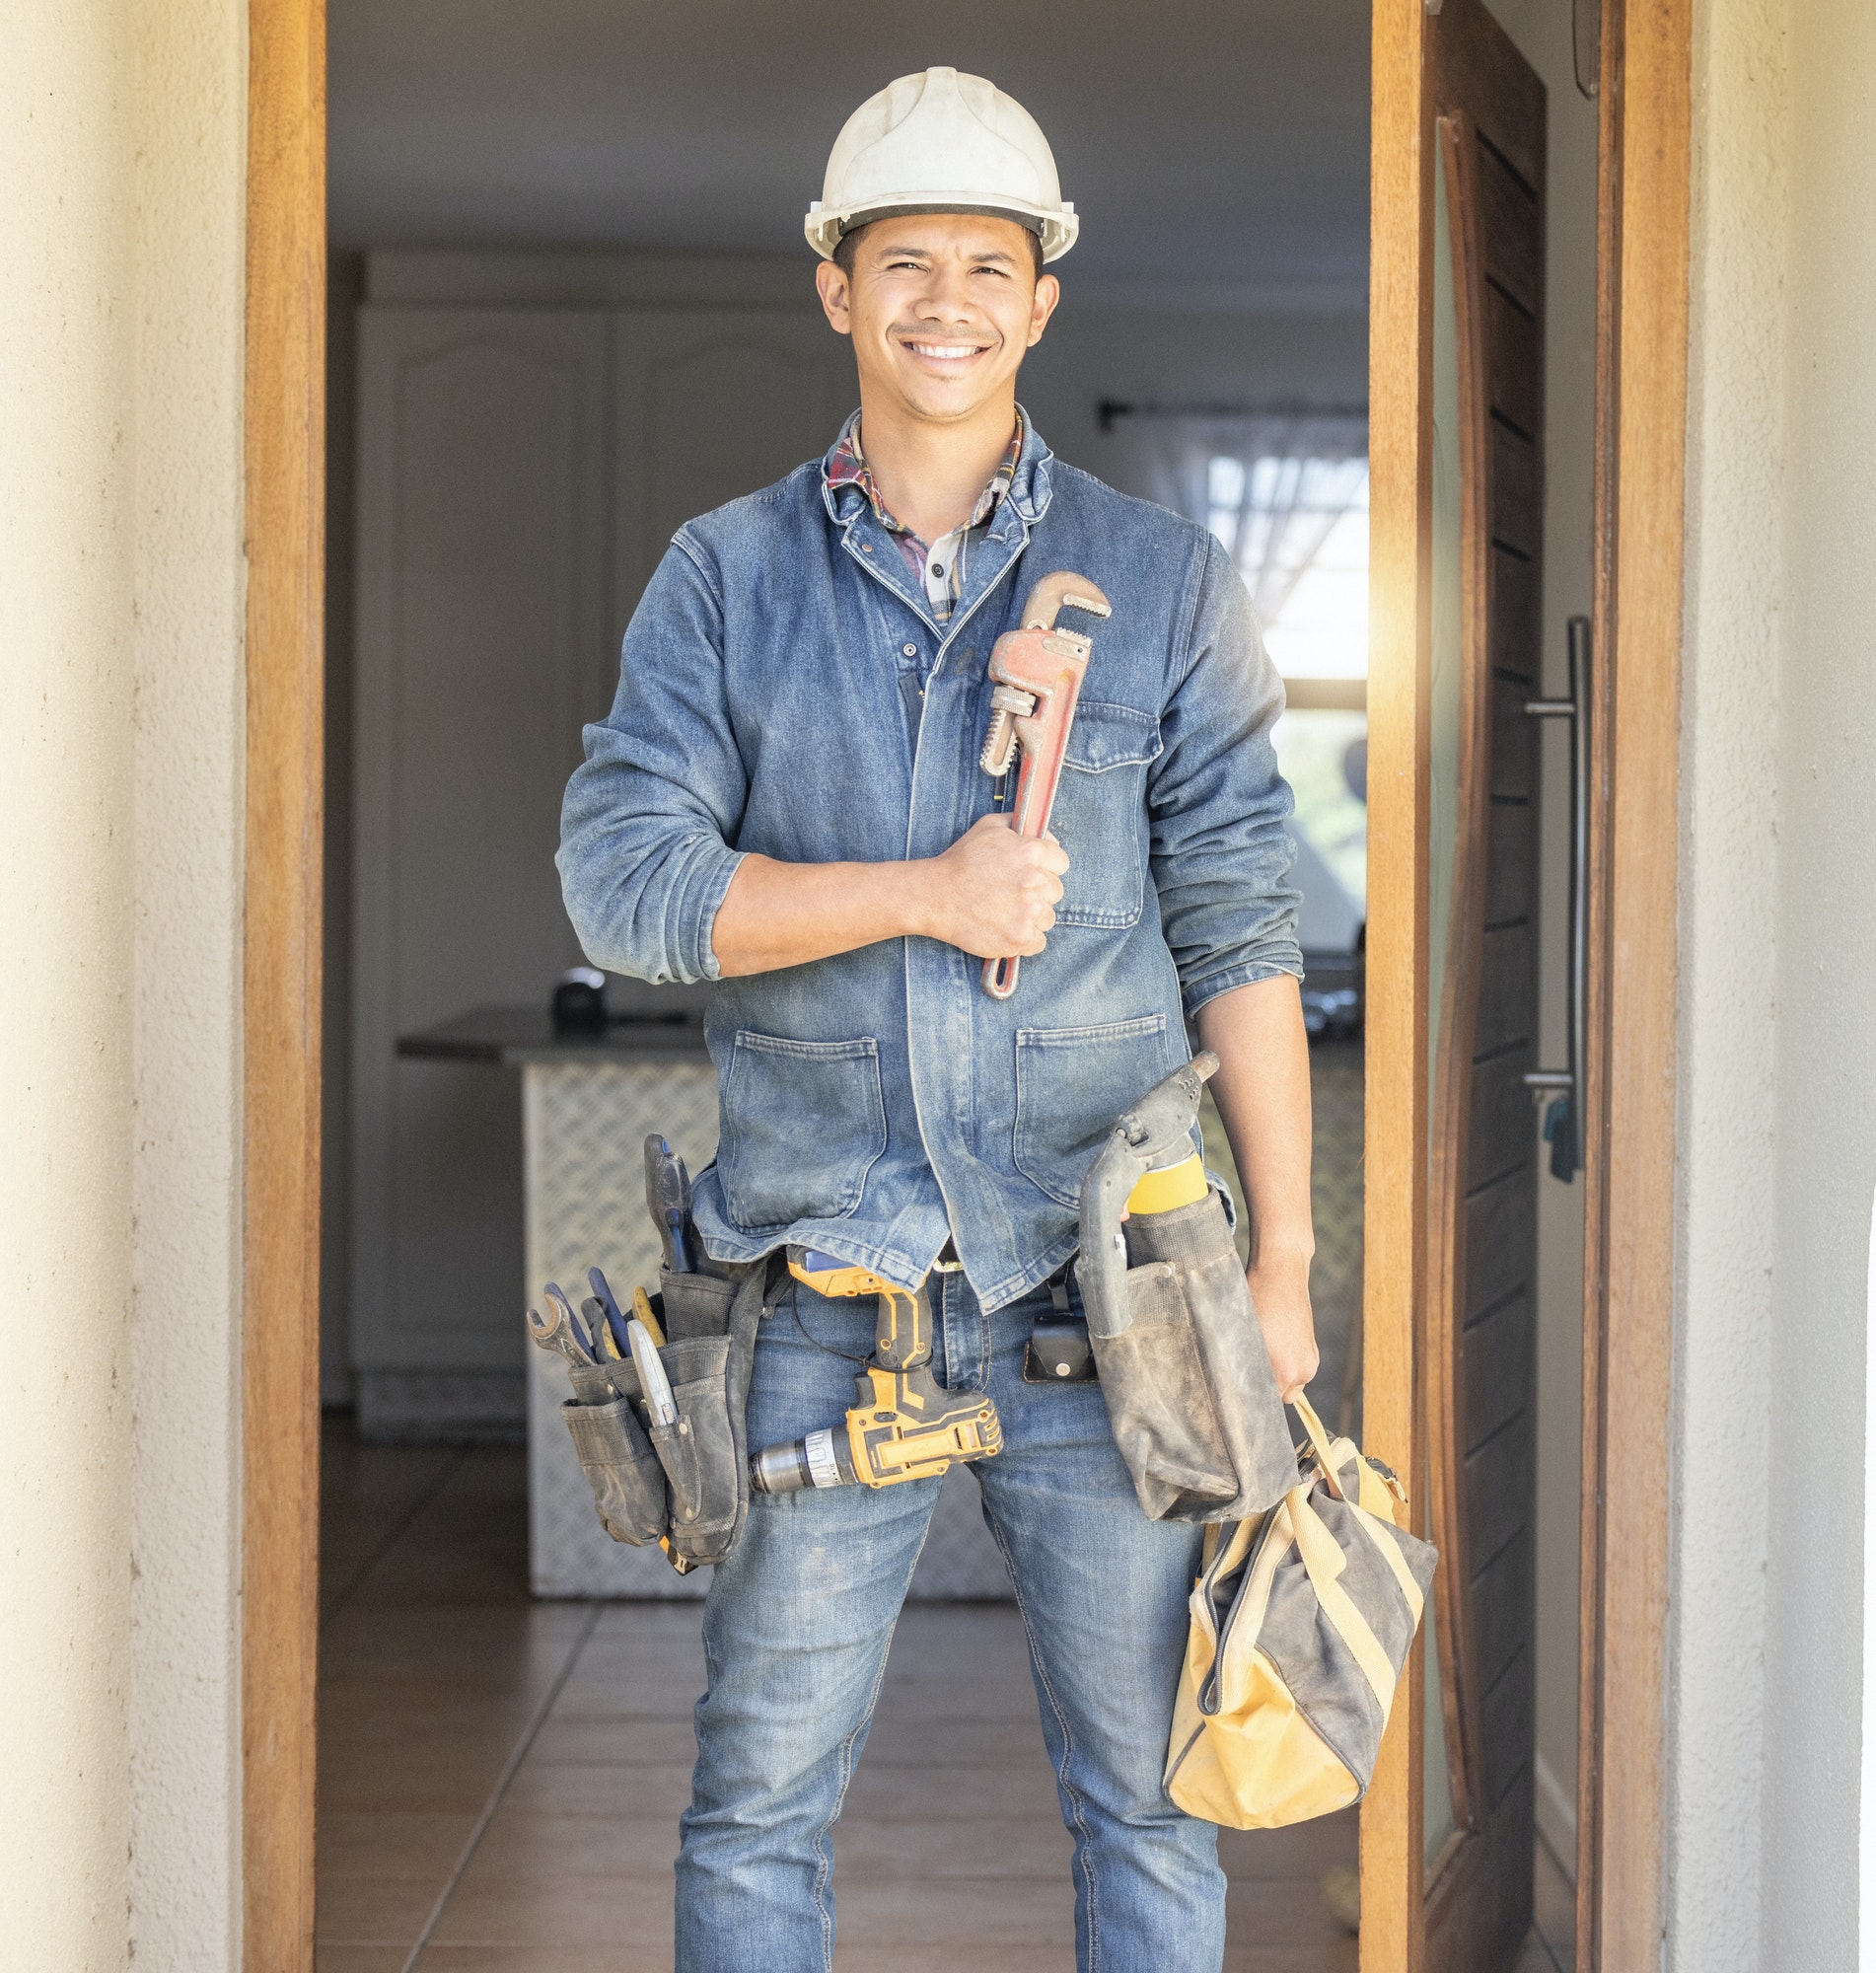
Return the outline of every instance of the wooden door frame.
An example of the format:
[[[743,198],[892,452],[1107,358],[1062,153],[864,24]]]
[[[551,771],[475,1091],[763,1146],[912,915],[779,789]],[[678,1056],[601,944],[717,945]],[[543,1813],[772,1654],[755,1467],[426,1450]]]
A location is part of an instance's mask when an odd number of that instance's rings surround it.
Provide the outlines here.
[[[1664,1738],[1669,1528],[1668,1419],[1673,1323],[1678,777],[1688,358],[1692,0],[1604,0],[1600,126],[1588,1086],[1576,1962],[1581,1973],[1623,1973],[1657,1963],[1664,1915]],[[1371,670],[1364,1431],[1370,1449],[1426,1488],[1428,516],[1430,506],[1432,174],[1439,169],[1427,24],[1435,0],[1373,0],[1371,336]],[[1424,1912],[1421,1646],[1405,1677],[1361,1823],[1362,1973],[1422,1973]]]
[[[247,589],[243,1014],[241,1787],[243,1966],[247,1973],[311,1973],[313,1963],[318,1571],[321,1027],[324,762],[324,533],[325,264],[325,29],[324,0],[250,0],[245,419]]]
[[[1604,0],[1599,250],[1596,621],[1599,662],[1593,808],[1584,1410],[1582,1743],[1579,1760],[1579,1967],[1614,1972],[1654,1963],[1663,1912],[1662,1748],[1668,1558],[1667,1403],[1673,1289],[1678,732],[1686,447],[1692,0]],[[323,791],[325,240],[325,0],[251,0],[244,467],[248,567],[243,1025],[242,1959],[248,1973],[311,1973],[318,1519],[320,996]],[[1374,0],[1371,278],[1373,667],[1364,1411],[1370,1448],[1411,1477],[1425,1463],[1424,1409],[1416,1402],[1426,1282],[1426,655],[1422,516],[1429,498],[1431,172],[1438,167],[1427,89],[1426,0]],[[1363,1973],[1419,1973],[1421,1707],[1417,1650],[1362,1814]]]

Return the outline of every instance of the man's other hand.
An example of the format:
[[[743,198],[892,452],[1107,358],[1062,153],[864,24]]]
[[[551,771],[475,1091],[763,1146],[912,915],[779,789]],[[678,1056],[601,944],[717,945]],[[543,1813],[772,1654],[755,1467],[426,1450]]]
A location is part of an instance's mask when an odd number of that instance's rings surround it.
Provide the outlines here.
[[[1286,1257],[1265,1261],[1261,1257],[1248,1273],[1247,1279],[1279,1390],[1286,1402],[1300,1394],[1315,1375],[1320,1362],[1308,1283],[1309,1260]]]
[[[982,817],[942,855],[916,866],[925,892],[924,931],[978,958],[1031,957],[1044,951],[1063,890],[1062,879],[1070,860],[1052,835],[1038,840],[1020,837],[1001,814]]]

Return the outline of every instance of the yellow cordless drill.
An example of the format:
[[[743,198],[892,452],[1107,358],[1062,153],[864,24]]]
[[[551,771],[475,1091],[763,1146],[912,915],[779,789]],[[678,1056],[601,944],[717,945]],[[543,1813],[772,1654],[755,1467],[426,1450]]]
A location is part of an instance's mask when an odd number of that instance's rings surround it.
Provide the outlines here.
[[[955,1460],[988,1458],[1002,1449],[1001,1429],[993,1400],[981,1392],[947,1392],[932,1374],[932,1319],[925,1285],[909,1291],[867,1271],[811,1249],[790,1248],[787,1266],[794,1279],[827,1297],[846,1298],[876,1295],[878,1316],[874,1356],[856,1378],[857,1402],[841,1424],[757,1452],[750,1461],[753,1489],[768,1495],[861,1483],[877,1489],[919,1478],[942,1476]]]

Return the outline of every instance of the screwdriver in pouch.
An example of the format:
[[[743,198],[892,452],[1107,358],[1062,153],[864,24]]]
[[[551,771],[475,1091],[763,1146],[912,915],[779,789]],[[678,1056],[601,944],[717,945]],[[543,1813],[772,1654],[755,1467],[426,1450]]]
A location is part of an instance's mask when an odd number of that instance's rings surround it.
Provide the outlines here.
[[[622,1358],[630,1352],[625,1319],[603,1272],[596,1266],[589,1269],[589,1280],[617,1353]]]

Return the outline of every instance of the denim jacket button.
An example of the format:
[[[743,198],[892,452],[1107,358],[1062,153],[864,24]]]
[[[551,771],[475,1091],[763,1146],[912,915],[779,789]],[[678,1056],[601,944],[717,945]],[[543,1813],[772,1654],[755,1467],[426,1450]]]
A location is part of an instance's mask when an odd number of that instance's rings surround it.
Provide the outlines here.
[[[917,647],[915,643],[907,642],[902,646],[902,655],[914,658],[917,654]]]

